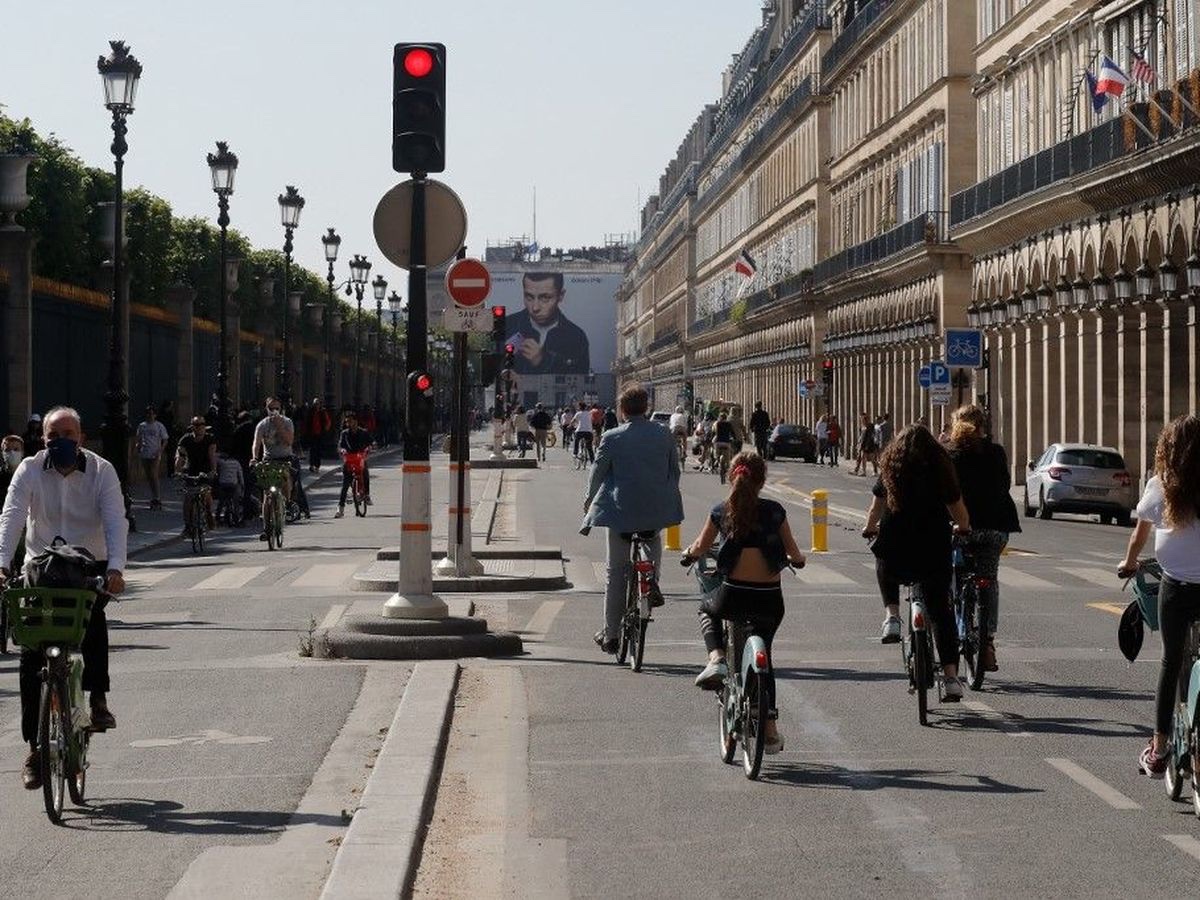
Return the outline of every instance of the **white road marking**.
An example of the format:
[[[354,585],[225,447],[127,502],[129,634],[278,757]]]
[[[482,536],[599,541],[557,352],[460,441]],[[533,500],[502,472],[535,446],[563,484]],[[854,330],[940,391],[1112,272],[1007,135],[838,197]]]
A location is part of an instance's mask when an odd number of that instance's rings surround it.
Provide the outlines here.
[[[1180,835],[1163,835],[1163,839],[1194,858],[1200,861],[1200,842],[1193,836],[1184,834]]]
[[[308,588],[326,588],[343,587],[349,582],[357,568],[359,564],[333,563],[313,564],[300,576],[294,580],[292,586]]]
[[[243,587],[256,577],[266,571],[266,566],[252,566],[248,567],[230,567],[217,572],[193,586],[190,590],[203,590],[218,589],[229,590]]]
[[[1070,760],[1063,758],[1046,758],[1048,763],[1082,787],[1091,792],[1115,809],[1122,810],[1142,809],[1140,805],[1108,784]]]
[[[1007,564],[1000,567],[999,578],[1001,585],[1021,590],[1060,590],[1060,586],[1052,582],[1013,568]]]
[[[540,605],[528,622],[521,633],[527,638],[544,638],[548,632],[554,620],[565,605],[565,601],[559,600],[547,600]]]
[[[154,586],[177,572],[175,569],[136,569],[130,570],[126,569],[126,582],[133,586]]]
[[[961,703],[965,707],[979,714],[990,722],[994,724],[1007,735],[1015,737],[1030,737],[1031,733],[1023,730],[1015,723],[1009,719],[1003,714],[981,701],[964,699]]]
[[[853,586],[857,583],[852,579],[822,564],[809,562],[798,574],[802,581],[815,585],[838,586]]]
[[[1121,584],[1114,571],[1097,568],[1063,567],[1060,571],[1097,586],[1114,590],[1119,590]]]
[[[327,630],[334,627],[341,618],[347,608],[347,604],[334,604],[320,623],[319,628]]]

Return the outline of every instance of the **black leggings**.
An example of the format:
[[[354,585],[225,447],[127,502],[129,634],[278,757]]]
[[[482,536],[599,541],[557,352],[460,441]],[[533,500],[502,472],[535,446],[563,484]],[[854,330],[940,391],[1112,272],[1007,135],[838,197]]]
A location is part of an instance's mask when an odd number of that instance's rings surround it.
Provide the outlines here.
[[[1179,582],[1164,575],[1159,591],[1159,625],[1163,651],[1156,696],[1156,711],[1155,728],[1158,733],[1170,734],[1174,710],[1179,696],[1178,691],[1185,646],[1191,624],[1200,618],[1200,585]]]
[[[951,574],[948,565],[946,568],[924,573],[917,581],[920,586],[927,611],[932,616],[938,654],[942,665],[958,665],[958,640],[956,624],[950,602],[950,588]],[[876,572],[884,606],[899,604],[901,582],[891,571],[884,558],[876,557]]]
[[[727,580],[720,590],[719,607],[721,617],[715,617],[703,611],[699,613],[701,634],[707,650],[711,652],[724,649],[724,619],[734,623],[749,623],[749,632],[763,638],[768,654],[768,673],[767,686],[770,710],[776,709],[772,645],[773,639],[785,615],[781,588],[778,582],[762,583]],[[741,660],[727,660],[728,665],[738,666]]]

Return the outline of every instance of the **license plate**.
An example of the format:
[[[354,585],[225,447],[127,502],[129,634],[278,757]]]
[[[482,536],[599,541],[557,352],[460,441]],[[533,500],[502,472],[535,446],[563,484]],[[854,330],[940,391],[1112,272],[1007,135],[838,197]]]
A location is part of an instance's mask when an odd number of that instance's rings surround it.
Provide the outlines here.
[[[1087,496],[1104,496],[1109,492],[1109,488],[1080,487],[1076,487],[1075,489],[1077,493]]]

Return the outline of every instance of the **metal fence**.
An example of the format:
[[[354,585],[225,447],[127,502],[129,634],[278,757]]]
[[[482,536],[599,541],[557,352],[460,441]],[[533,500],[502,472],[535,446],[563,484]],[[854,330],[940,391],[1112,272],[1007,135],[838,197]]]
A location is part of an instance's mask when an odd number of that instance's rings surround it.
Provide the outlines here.
[[[872,0],[864,8],[859,10],[853,19],[834,40],[822,58],[821,65],[822,74],[826,75],[837,66],[855,46],[858,42],[864,38],[891,4],[891,0]]]

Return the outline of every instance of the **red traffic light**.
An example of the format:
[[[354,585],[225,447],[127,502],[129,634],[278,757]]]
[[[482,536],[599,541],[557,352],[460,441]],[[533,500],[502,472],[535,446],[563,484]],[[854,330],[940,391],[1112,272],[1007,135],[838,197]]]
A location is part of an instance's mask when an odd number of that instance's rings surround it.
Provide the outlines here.
[[[432,387],[432,377],[427,373],[419,373],[414,381],[414,385],[418,391],[424,392],[429,391]]]
[[[515,348],[513,344],[505,344],[505,352],[508,354],[512,354],[515,352]]]
[[[504,318],[506,314],[506,306],[496,305],[491,308],[492,315],[496,319]]]
[[[422,48],[415,48],[408,51],[403,60],[404,68],[408,75],[415,78],[424,78],[432,71],[434,63],[433,55],[427,50]]]
[[[823,367],[826,369],[834,369],[834,363],[832,359],[826,358],[823,363]]]

